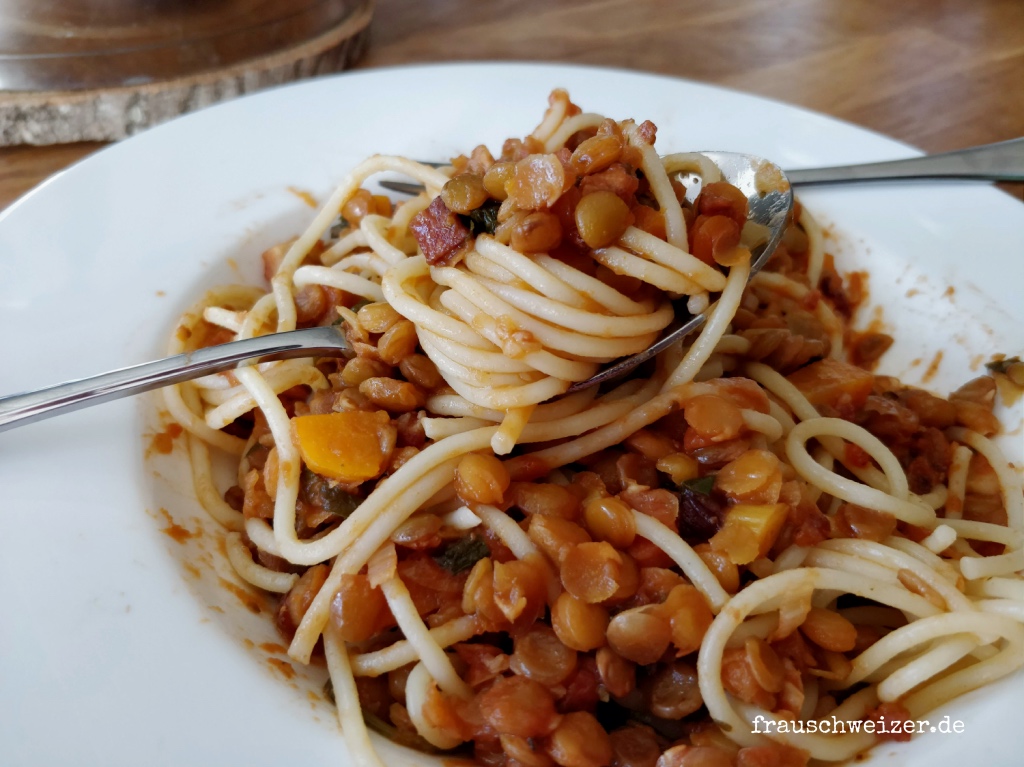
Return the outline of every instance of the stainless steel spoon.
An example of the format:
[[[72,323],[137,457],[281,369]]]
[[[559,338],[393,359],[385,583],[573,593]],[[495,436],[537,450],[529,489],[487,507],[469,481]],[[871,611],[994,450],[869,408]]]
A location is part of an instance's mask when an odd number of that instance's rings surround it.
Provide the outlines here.
[[[240,363],[293,357],[346,356],[353,353],[342,333],[335,327],[317,327],[229,343],[28,392],[0,398],[0,432],[63,413],[236,367]],[[948,153],[888,162],[791,171],[787,174],[791,183],[804,185],[880,181],[943,179],[1004,181],[1024,181],[1024,138]],[[754,170],[763,160],[749,156],[726,153],[706,153],[722,166],[724,176],[751,198],[751,218],[769,227],[769,239],[754,251],[753,272],[762,267],[777,245],[793,198],[789,192],[760,195],[753,184]],[[645,352],[622,360],[572,387],[572,392],[624,374],[701,325],[704,315],[678,320],[671,331]]]
[[[792,184],[800,186],[899,181],[938,180],[1024,182],[1024,137],[950,152],[891,161],[807,169],[792,169],[785,171]],[[379,183],[383,188],[400,193],[416,195],[424,190],[422,184],[385,180]],[[434,167],[443,167],[447,163],[425,162]]]

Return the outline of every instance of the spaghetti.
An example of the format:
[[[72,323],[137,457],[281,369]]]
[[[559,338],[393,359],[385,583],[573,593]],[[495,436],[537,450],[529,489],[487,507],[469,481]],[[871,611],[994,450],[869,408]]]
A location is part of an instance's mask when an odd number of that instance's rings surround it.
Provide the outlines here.
[[[701,154],[656,155],[654,126],[583,113],[557,90],[541,123],[527,139],[506,141],[498,160],[483,146],[441,171],[398,157],[371,157],[348,174],[301,236],[263,254],[269,290],[234,287],[211,291],[182,319],[169,352],[318,323],[341,325],[355,351],[354,357],[264,363],[167,389],[167,407],[186,430],[198,500],[227,531],[227,557],[243,581],[281,597],[277,620],[296,662],[324,653],[345,738],[360,764],[378,764],[363,716],[434,749],[471,753],[483,764],[792,765],[848,759],[875,744],[876,735],[786,728],[757,732],[756,721],[911,720],[1024,665],[1024,500],[1019,472],[995,448],[992,379],[976,379],[944,400],[846,362],[886,344],[847,332],[855,301],[836,273],[817,224],[799,204],[769,267],[750,280],[746,201]],[[608,361],[646,349],[672,320],[674,299],[711,316],[697,337],[671,347],[635,377],[606,389],[564,393]],[[424,184],[425,194],[397,206],[363,188],[372,175],[396,171]],[[222,495],[212,481],[210,448],[238,456],[238,483]],[[704,189],[695,203],[686,202],[683,174],[699,173]]]

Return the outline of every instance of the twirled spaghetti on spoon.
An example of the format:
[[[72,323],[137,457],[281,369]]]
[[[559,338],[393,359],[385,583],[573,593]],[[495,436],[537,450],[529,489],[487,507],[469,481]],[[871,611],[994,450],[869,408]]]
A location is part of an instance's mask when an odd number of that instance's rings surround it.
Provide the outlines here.
[[[481,146],[439,171],[402,158],[375,156],[351,171],[301,236],[263,254],[269,290],[234,287],[212,291],[182,319],[170,351],[314,324],[342,324],[356,357],[267,363],[167,389],[167,406],[187,431],[197,495],[228,532],[228,556],[242,579],[281,598],[277,621],[299,663],[325,655],[345,739],[361,764],[378,763],[363,720],[420,746],[474,755],[481,764],[791,765],[849,759],[880,737],[863,731],[824,734],[816,724],[828,720],[885,723],[887,737],[903,737],[907,722],[1024,664],[1024,505],[1019,474],[994,446],[993,379],[975,379],[945,400],[866,370],[888,339],[848,328],[858,297],[836,272],[812,217],[798,205],[773,263],[749,282],[750,245],[760,234],[747,224],[746,199],[700,154],[656,154],[654,125],[584,113],[556,90],[541,123],[527,139],[506,141],[498,158]],[[645,349],[673,319],[672,300],[700,313],[716,302],[703,330],[621,384],[562,396],[606,361]],[[425,184],[425,194],[397,206],[363,188],[374,173],[399,172]],[[210,447],[239,456],[237,484],[222,493],[212,482]],[[702,194],[688,203],[681,176],[700,174]],[[755,724],[793,722],[764,735]]]

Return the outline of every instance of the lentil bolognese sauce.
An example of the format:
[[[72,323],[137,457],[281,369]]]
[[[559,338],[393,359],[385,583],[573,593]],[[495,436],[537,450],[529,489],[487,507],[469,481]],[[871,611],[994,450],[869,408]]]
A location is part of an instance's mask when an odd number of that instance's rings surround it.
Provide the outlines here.
[[[228,558],[244,581],[280,597],[277,623],[298,663],[324,656],[344,736],[360,764],[377,764],[366,722],[415,747],[472,756],[483,765],[667,767],[792,765],[849,759],[890,734],[756,731],[755,721],[911,720],[1024,664],[1024,503],[1018,471],[995,448],[994,381],[982,376],[943,399],[865,369],[891,339],[847,329],[858,295],[837,273],[812,216],[797,204],[774,259],[750,281],[746,199],[701,155],[655,153],[655,125],[584,113],[557,89],[539,126],[527,138],[506,140],[497,159],[482,145],[441,171],[398,157],[374,156],[350,172],[302,235],[262,254],[269,288],[229,287],[212,291],[182,318],[171,351],[315,324],[341,324],[355,357],[271,362],[167,389],[168,407],[187,432],[195,486],[203,506],[226,528]],[[695,313],[715,302],[704,329],[622,383],[564,394],[605,361],[642,350],[668,325],[680,296]],[[362,186],[380,171],[399,171],[425,184],[424,194],[396,205]],[[238,455],[238,484],[221,494],[212,481],[210,449]],[[684,201],[679,173],[699,172],[704,185],[695,205]]]

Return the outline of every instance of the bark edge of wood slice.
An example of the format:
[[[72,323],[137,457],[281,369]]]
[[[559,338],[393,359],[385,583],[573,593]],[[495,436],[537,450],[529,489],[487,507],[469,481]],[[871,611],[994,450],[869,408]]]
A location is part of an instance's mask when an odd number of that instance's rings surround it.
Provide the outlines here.
[[[374,3],[369,3],[363,11],[307,41],[249,61],[184,77],[131,86],[90,90],[37,92],[0,91],[0,146],[61,144],[88,141],[117,141],[182,114],[266,88],[320,75],[335,73],[351,67],[366,51]]]

